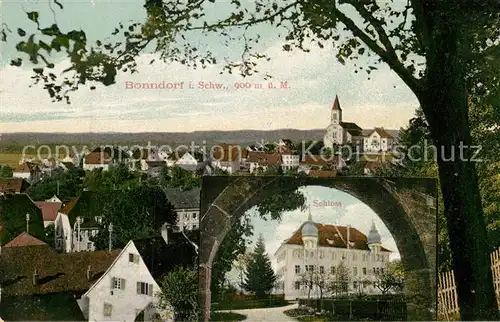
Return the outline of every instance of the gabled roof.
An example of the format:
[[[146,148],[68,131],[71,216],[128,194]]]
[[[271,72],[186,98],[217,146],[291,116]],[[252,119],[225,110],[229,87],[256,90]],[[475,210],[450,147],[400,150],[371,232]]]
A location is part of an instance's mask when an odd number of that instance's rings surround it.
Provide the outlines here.
[[[6,179],[0,179],[0,192],[5,193],[22,193],[26,191],[30,186],[30,184],[25,180],[21,178],[10,178]]]
[[[353,136],[361,136],[363,135],[363,131],[361,127],[360,127],[356,124],[352,122],[340,122],[340,124],[342,127],[344,129],[350,134]]]
[[[62,205],[62,203],[55,202],[35,201],[35,203],[42,211],[43,220],[46,221],[55,221],[56,218],[59,210],[61,209]]]
[[[336,95],[335,100],[332,106],[332,110],[341,110],[339,111],[343,110],[341,109],[338,97],[338,95]]]
[[[92,152],[88,154],[87,154],[84,159],[84,164],[88,164],[101,165],[110,164],[111,160],[108,153],[104,152]]]
[[[304,156],[303,160],[300,163],[309,165],[314,166],[329,166],[330,162],[328,161],[320,155],[306,155],[308,156]]]
[[[199,209],[200,205],[200,194],[201,188],[194,188],[190,190],[182,190],[179,188],[165,188],[164,191],[168,201],[174,206],[174,209]]]
[[[366,136],[369,136],[373,134],[375,132],[382,138],[387,138],[391,139],[394,137],[382,128],[378,128],[376,127]]]
[[[104,251],[63,253],[59,253],[46,245],[38,245],[38,246],[16,247],[3,248],[0,257],[0,284],[2,288],[2,296],[18,296],[64,292],[84,292],[102,275],[121,251],[117,250],[110,252]],[[32,278],[36,269],[38,276],[38,283],[34,286]],[[89,281],[86,275],[89,264],[91,267],[92,275]]]
[[[22,233],[5,245],[4,247],[28,246],[42,245],[46,245],[46,243],[36,238],[25,232],[22,232]]]
[[[167,244],[161,236],[146,238],[134,239],[133,242],[146,266],[153,277],[157,281],[163,276],[167,274],[175,268],[180,266],[187,267],[192,267],[196,265],[196,255],[194,247],[183,237],[181,233],[173,233],[169,232],[169,239],[171,236],[174,242]],[[198,244],[198,240],[193,240],[193,235],[188,237],[194,242]]]
[[[68,215],[69,220],[71,225],[75,224],[76,217],[80,217],[85,218],[92,220],[98,216],[102,216],[104,207],[116,194],[121,193],[117,190],[107,194],[103,194],[98,192],[92,191],[83,191],[79,197],[75,197],[60,210],[61,213]]]
[[[38,170],[38,165],[30,162],[24,162],[21,164],[13,170],[13,172],[26,173],[30,173],[33,171],[34,171]]]
[[[347,248],[346,241],[347,243],[347,233],[348,227],[344,226],[327,225],[318,223],[314,224],[318,229],[318,246],[337,248]],[[367,243],[367,237],[356,228],[350,227],[349,232],[349,238],[351,242],[350,249],[369,250]],[[300,227],[289,239],[285,241],[285,244],[299,245],[303,245],[302,236],[302,228],[305,223],[300,226]],[[391,251],[381,246],[381,251],[389,252]]]

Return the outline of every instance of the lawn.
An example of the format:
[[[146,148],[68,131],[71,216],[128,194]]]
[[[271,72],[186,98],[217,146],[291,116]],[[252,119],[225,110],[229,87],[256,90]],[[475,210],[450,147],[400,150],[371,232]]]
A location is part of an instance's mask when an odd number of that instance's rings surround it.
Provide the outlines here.
[[[290,317],[292,317],[301,322],[318,322],[341,321],[372,321],[369,319],[359,319],[354,317],[350,319],[348,317],[344,317],[328,313],[323,315],[316,315],[307,310],[303,309],[294,309],[285,311],[284,310],[284,314]]]
[[[242,321],[248,318],[244,315],[230,312],[213,312],[211,315],[210,321],[237,321]]]
[[[255,308],[278,307],[285,306],[290,304],[288,301],[276,299],[268,299],[256,300],[253,299],[249,300],[235,300],[230,302],[212,303],[212,311],[231,310],[251,309]]]

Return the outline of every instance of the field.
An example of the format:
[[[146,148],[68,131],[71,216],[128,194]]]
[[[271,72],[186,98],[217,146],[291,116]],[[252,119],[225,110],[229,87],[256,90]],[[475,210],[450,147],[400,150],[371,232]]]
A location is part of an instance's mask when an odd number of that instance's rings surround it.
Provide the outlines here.
[[[20,152],[0,152],[0,165],[6,165],[12,168],[16,168],[19,164],[19,162],[22,158],[24,153]],[[38,157],[34,154],[27,154],[23,156],[25,157],[30,158],[36,158]],[[48,155],[42,155],[39,157],[44,158],[48,157],[46,156]],[[38,163],[42,160],[35,160],[36,163]]]

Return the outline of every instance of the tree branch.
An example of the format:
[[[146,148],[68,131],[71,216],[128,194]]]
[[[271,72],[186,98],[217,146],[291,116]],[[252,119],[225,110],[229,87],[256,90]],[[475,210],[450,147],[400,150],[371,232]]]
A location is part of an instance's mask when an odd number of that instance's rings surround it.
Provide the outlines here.
[[[341,22],[352,32],[354,36],[358,37],[386,63],[388,64],[391,69],[395,72],[416,95],[419,95],[420,91],[420,84],[419,80],[414,77],[410,70],[407,69],[399,60],[395,55],[388,52],[382,48],[370,37],[364,32],[348,17],[340,11],[341,10],[336,9],[336,14],[340,22]]]

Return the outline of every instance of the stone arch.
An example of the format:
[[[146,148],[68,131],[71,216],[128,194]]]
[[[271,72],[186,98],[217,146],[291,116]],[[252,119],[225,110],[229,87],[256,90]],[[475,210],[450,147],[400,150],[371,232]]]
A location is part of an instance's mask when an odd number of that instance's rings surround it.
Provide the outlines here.
[[[405,272],[405,281],[407,297],[408,320],[435,320],[436,312],[436,237],[437,230],[436,201],[437,185],[434,179],[380,178],[340,177],[332,178],[289,177],[285,176],[262,176],[260,177],[207,177],[203,182],[201,205],[200,235],[199,280],[200,304],[206,321],[209,321],[211,296],[210,289],[212,263],[221,242],[233,223],[249,209],[258,204],[263,197],[269,194],[276,185],[295,186],[322,186],[341,190],[355,197],[369,207],[379,216],[391,233],[398,247]]]

